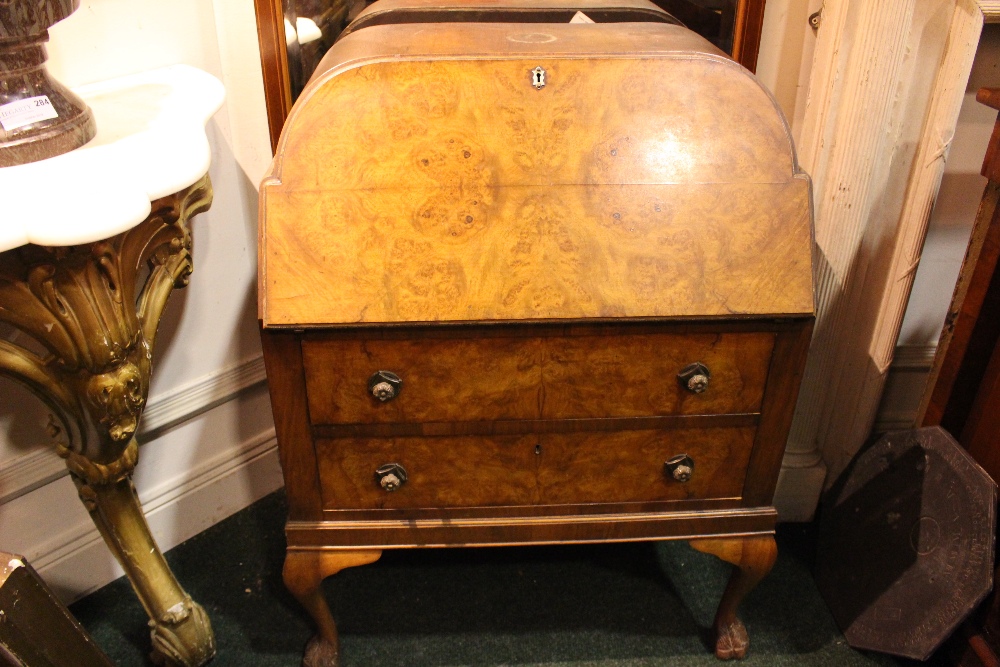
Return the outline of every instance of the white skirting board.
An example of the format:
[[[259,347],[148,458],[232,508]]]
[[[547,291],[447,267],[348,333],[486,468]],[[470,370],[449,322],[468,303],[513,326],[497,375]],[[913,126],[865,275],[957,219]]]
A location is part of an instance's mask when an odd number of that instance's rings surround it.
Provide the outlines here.
[[[906,345],[897,347],[889,370],[885,388],[871,432],[876,433],[914,428],[920,403],[934,358],[936,347],[932,345]],[[826,470],[815,465],[808,455],[798,457],[786,455],[779,477],[775,503],[780,521],[795,522],[806,522],[812,519],[824,484]]]

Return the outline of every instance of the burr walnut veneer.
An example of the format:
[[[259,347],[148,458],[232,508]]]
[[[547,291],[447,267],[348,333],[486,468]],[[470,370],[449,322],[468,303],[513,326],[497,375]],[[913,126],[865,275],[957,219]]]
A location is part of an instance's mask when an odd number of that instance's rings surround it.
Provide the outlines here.
[[[742,657],[747,634],[734,613],[741,598],[768,572],[775,557],[773,493],[812,326],[811,214],[808,178],[797,169],[787,127],[769,94],[743,68],[677,24],[627,22],[610,24],[438,23],[370,26],[355,30],[332,48],[286,122],[271,172],[261,186],[260,311],[265,358],[289,502],[285,583],[316,619],[320,632],[306,651],[310,664],[335,664],[336,629],[318,585],[325,575],[376,560],[385,548],[682,539],[737,566],[716,617],[717,656]]]

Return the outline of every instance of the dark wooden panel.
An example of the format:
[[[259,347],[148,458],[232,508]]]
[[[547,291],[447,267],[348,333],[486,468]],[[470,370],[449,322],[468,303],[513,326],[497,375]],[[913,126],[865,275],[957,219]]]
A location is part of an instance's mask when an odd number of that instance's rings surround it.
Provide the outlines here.
[[[461,7],[444,4],[437,6],[408,6],[380,11],[367,10],[357,17],[341,34],[338,39],[367,27],[396,24],[453,23],[525,23],[529,24],[568,23],[578,12],[582,12],[595,23],[640,22],[679,23],[676,18],[652,5],[645,7],[616,6],[611,2],[605,7],[599,6],[589,7],[583,6],[590,3],[580,3],[575,7],[505,7],[497,6]],[[378,6],[386,5],[380,2]]]
[[[772,507],[739,510],[691,512],[676,511],[672,512],[543,517],[513,517],[454,519],[325,522],[321,523],[288,522],[286,534],[289,547],[368,548],[470,546],[604,542],[669,539],[687,539],[696,537],[735,536],[773,533],[777,514]]]
[[[379,438],[398,437],[501,436],[550,433],[571,433],[674,429],[683,428],[728,428],[753,427],[758,424],[759,415],[755,413],[739,414],[578,419],[459,422],[391,423],[381,424],[338,424],[313,426],[312,431],[315,438]]]
[[[989,182],[985,190],[971,235],[970,241],[939,343],[919,421],[923,426],[940,425],[953,434],[961,434],[986,367],[986,362],[1000,335],[1000,317],[980,317],[984,313],[996,313],[1000,307],[1000,278],[996,273],[1000,247],[1000,208],[996,207],[1000,194],[1000,183]]]
[[[961,443],[994,480],[1000,479],[1000,408],[1000,344],[994,347],[974,401],[959,438]]]
[[[572,518],[587,515],[661,513],[669,511],[694,512],[742,509],[741,498],[714,498],[680,500],[563,505],[529,505],[478,507],[436,508],[411,508],[365,510],[330,508],[324,509],[324,521],[340,522],[350,520],[356,520],[362,522],[395,520],[434,520],[447,521],[477,518],[527,517],[550,518],[560,516]]]
[[[289,507],[289,516],[296,520],[321,517],[320,488],[315,453],[309,428],[304,374],[299,336],[291,333],[261,330],[261,338],[269,391]]]
[[[284,20],[281,0],[254,0],[257,19],[258,37],[265,92],[265,99],[272,152],[276,150],[282,126],[292,104],[288,72],[287,48],[285,38]]]
[[[753,453],[748,466],[743,497],[747,506],[772,504],[780,467],[796,404],[813,329],[812,319],[800,322],[790,329],[778,335],[775,343],[771,372],[768,378],[762,408],[761,422],[757,430]]]
[[[1000,183],[1000,128],[996,124],[988,144],[981,174],[991,181]],[[977,101],[1000,111],[1000,89],[994,88],[981,88],[977,93]]]
[[[733,31],[733,45],[731,54],[735,60],[752,72],[755,72],[761,38],[765,5],[765,0],[739,0],[736,19]]]

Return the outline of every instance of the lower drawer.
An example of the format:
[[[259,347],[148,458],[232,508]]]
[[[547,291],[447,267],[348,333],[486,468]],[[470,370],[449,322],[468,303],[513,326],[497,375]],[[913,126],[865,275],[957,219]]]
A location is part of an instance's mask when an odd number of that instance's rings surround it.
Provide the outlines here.
[[[708,428],[502,436],[394,438],[377,439],[355,438],[320,439],[316,441],[324,509],[400,509],[639,502],[740,497],[754,440],[755,428]],[[679,483],[664,473],[664,461],[683,453],[695,461],[690,481]],[[382,489],[375,471],[389,463],[401,465],[408,480],[394,492]]]

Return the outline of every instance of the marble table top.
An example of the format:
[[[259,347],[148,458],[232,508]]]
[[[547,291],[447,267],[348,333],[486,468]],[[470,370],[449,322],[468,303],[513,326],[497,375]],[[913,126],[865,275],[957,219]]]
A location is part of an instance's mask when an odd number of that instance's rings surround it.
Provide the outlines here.
[[[143,221],[150,214],[152,201],[192,185],[207,172],[210,162],[210,149],[204,126],[224,102],[224,88],[218,79],[192,66],[177,65],[84,86],[73,89],[93,109],[98,133],[89,143],[69,153],[37,162],[0,169],[0,252],[29,243],[50,246],[63,246],[92,242],[121,233]]]

